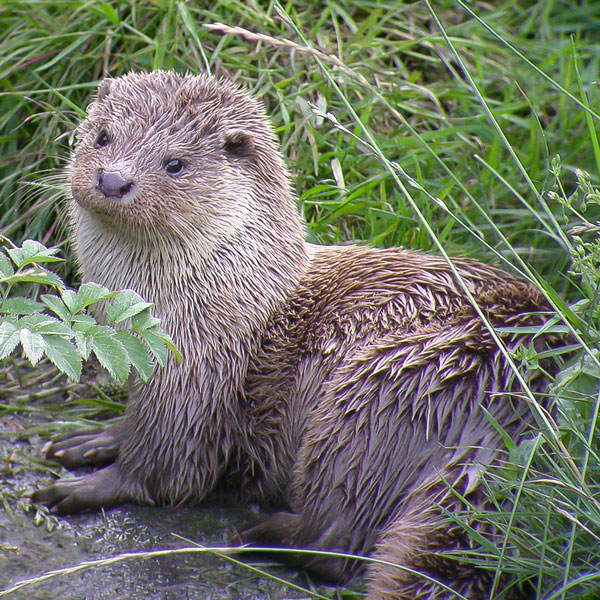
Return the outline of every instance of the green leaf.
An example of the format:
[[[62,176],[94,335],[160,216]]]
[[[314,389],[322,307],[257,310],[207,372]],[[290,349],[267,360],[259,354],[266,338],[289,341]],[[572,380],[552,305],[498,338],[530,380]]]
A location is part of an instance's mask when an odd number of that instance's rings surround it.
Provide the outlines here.
[[[147,311],[143,311],[132,318],[132,329],[139,333],[146,330],[156,327],[160,324],[161,320],[153,316]]]
[[[0,279],[1,282],[5,278],[11,277],[14,273],[14,269],[10,261],[3,252],[0,252],[0,275],[2,276]]]
[[[15,248],[9,248],[5,249],[5,250],[17,268],[21,267],[25,259],[23,250],[19,247]]]
[[[153,306],[153,304],[145,301],[135,292],[131,290],[123,290],[116,294],[111,306],[106,306],[106,312],[109,323],[115,324],[137,315],[143,311]]]
[[[92,348],[98,359],[101,364],[118,383],[123,383],[127,380],[130,370],[130,363],[128,355],[122,343],[118,340],[110,329],[105,327],[98,327],[98,331],[96,331],[90,336]]]
[[[154,369],[153,365],[146,347],[141,340],[129,332],[124,330],[120,330],[116,332],[115,337],[122,343],[126,350],[130,360],[142,380],[146,383],[151,379]]]
[[[75,331],[75,340],[76,346],[80,354],[84,360],[88,360],[90,353],[92,349],[92,343],[91,338],[80,331]]]
[[[63,289],[61,292],[61,297],[64,303],[71,313],[73,314],[77,313],[79,309],[77,307],[78,304],[77,295],[73,290]]]
[[[20,272],[15,273],[14,275],[5,279],[3,283],[8,283],[12,284],[17,283],[37,283],[52,286],[60,289],[64,288],[64,283],[56,274],[41,267],[36,267],[34,268],[30,268]]]
[[[82,365],[82,360],[80,355],[76,348],[67,340],[57,335],[48,335],[43,337],[46,345],[46,355],[51,362],[62,372],[74,381],[79,381],[81,375]]]
[[[143,330],[138,333],[146,343],[152,354],[160,366],[163,367],[166,365],[168,357],[168,351],[161,337],[154,332],[149,330]]]
[[[0,315],[0,323],[5,322],[11,323],[13,325],[17,328],[18,328],[18,324],[20,319],[20,317],[16,315],[4,314],[6,315]]]
[[[509,453],[508,464],[517,465],[521,468],[516,469],[516,473],[518,476],[522,476],[522,468],[525,465],[531,460],[531,456],[536,453],[539,446],[543,438],[537,435],[536,438],[523,440],[517,445],[513,445]]]
[[[42,244],[34,240],[25,240],[21,248],[7,249],[6,250],[10,257],[19,269],[34,263],[41,263],[58,262],[62,260],[61,258],[54,256],[59,250],[56,248],[47,248]]]
[[[88,306],[99,301],[110,297],[115,294],[103,286],[95,283],[86,283],[81,286],[77,293],[71,290],[63,290],[61,293],[62,300],[72,314],[78,313]]]
[[[82,355],[87,359],[91,350],[93,350],[93,338],[112,337],[116,333],[109,327],[98,325],[94,318],[89,315],[82,314],[73,316],[73,330],[75,333],[75,337],[78,348],[81,348]]]
[[[43,335],[57,335],[66,338],[74,337],[73,331],[69,326],[49,315],[43,314],[36,314],[23,317],[19,320],[18,324],[20,327],[25,326]]]
[[[162,342],[173,354],[178,364],[182,362],[182,356],[178,349],[175,345],[171,337],[164,331],[158,327],[154,327],[151,332],[158,336]]]
[[[79,314],[72,317],[72,327],[74,331],[79,331],[85,334],[87,334],[91,327],[98,327],[96,320],[92,316],[85,314]]]
[[[1,313],[5,313],[17,315],[28,315],[42,312],[44,310],[42,305],[30,299],[23,297],[13,297],[4,301],[1,306],[0,311]]]
[[[492,426],[498,433],[502,439],[506,447],[509,451],[513,451],[516,445],[510,436],[506,431],[489,411],[485,407],[481,406],[479,408],[483,411],[487,419]]]
[[[0,360],[5,358],[11,354],[19,342],[19,331],[15,325],[7,321],[3,321],[0,325]]]
[[[25,355],[31,364],[34,367],[44,355],[46,348],[46,344],[44,338],[39,333],[33,332],[29,329],[23,327],[20,331],[20,339]]]
[[[109,4],[105,3],[95,5],[93,4],[90,5],[90,11],[96,13],[101,17],[105,17],[109,22],[117,28],[120,24],[120,19],[118,14],[114,7]]]
[[[88,315],[75,315],[72,320],[73,322],[72,328],[75,333],[75,342],[78,349],[83,358],[87,360],[92,349],[92,336],[94,332],[98,333],[100,335],[110,335],[110,333],[106,333],[103,327],[98,326],[94,318]]]
[[[40,297],[41,302],[51,311],[57,315],[60,319],[66,322],[69,322],[71,318],[71,314],[61,298],[55,295],[51,295],[47,294]]]
[[[77,300],[78,304],[81,304],[79,310],[99,301],[113,296],[117,293],[112,292],[102,285],[91,282],[82,285],[77,292]]]
[[[183,23],[188,31],[192,36],[197,46],[201,46],[200,38],[196,24],[195,18],[192,15],[189,9],[184,2],[178,2],[177,8],[180,15]]]

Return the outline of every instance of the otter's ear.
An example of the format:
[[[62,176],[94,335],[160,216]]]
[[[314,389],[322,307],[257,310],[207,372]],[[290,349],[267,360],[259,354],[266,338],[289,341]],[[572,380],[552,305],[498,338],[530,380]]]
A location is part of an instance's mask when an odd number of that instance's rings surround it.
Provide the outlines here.
[[[224,144],[223,146],[225,151],[229,156],[237,158],[252,158],[255,154],[255,146],[251,134],[241,130],[233,130],[225,134]]]
[[[112,84],[112,79],[105,78],[100,84],[98,88],[96,101],[102,101],[109,94]]]

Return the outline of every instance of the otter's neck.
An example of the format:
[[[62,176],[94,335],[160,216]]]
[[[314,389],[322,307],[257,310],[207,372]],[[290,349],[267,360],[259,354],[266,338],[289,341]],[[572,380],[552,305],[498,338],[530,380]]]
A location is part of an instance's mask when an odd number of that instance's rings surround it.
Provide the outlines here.
[[[112,290],[131,289],[155,305],[155,313],[160,317],[167,332],[176,339],[180,333],[175,326],[184,314],[194,315],[199,322],[205,313],[219,314],[220,330],[230,324],[238,331],[248,325],[254,330],[262,330],[271,316],[286,300],[308,268],[308,252],[300,220],[285,225],[287,230],[281,230],[279,238],[242,228],[206,253],[202,251],[202,239],[176,236],[136,239],[123,234],[84,209],[74,206],[72,213],[72,226],[74,233],[75,249],[83,280],[102,284]]]

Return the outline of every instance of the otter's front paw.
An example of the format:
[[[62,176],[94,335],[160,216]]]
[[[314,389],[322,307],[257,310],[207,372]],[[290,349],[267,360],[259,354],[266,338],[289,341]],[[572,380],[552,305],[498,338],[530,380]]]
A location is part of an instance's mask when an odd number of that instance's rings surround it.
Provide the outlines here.
[[[45,445],[43,451],[47,458],[55,459],[68,469],[72,469],[82,466],[107,464],[116,460],[123,435],[122,424],[118,423],[109,427],[89,430],[79,431],[49,442]]]
[[[109,508],[132,500],[131,495],[127,493],[125,484],[117,463],[88,475],[71,479],[61,479],[52,485],[35,491],[31,497],[32,502],[48,505],[52,512],[63,515],[96,510],[103,508]]]

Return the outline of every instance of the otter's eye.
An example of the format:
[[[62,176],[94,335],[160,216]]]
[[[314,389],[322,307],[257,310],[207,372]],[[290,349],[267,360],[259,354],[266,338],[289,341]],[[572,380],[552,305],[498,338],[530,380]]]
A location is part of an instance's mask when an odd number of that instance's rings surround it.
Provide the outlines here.
[[[110,139],[108,135],[105,130],[101,130],[98,135],[94,144],[96,148],[98,148],[106,146],[110,141]]]
[[[170,175],[176,175],[182,172],[184,166],[181,160],[177,159],[172,159],[165,163],[165,168],[166,172]]]

